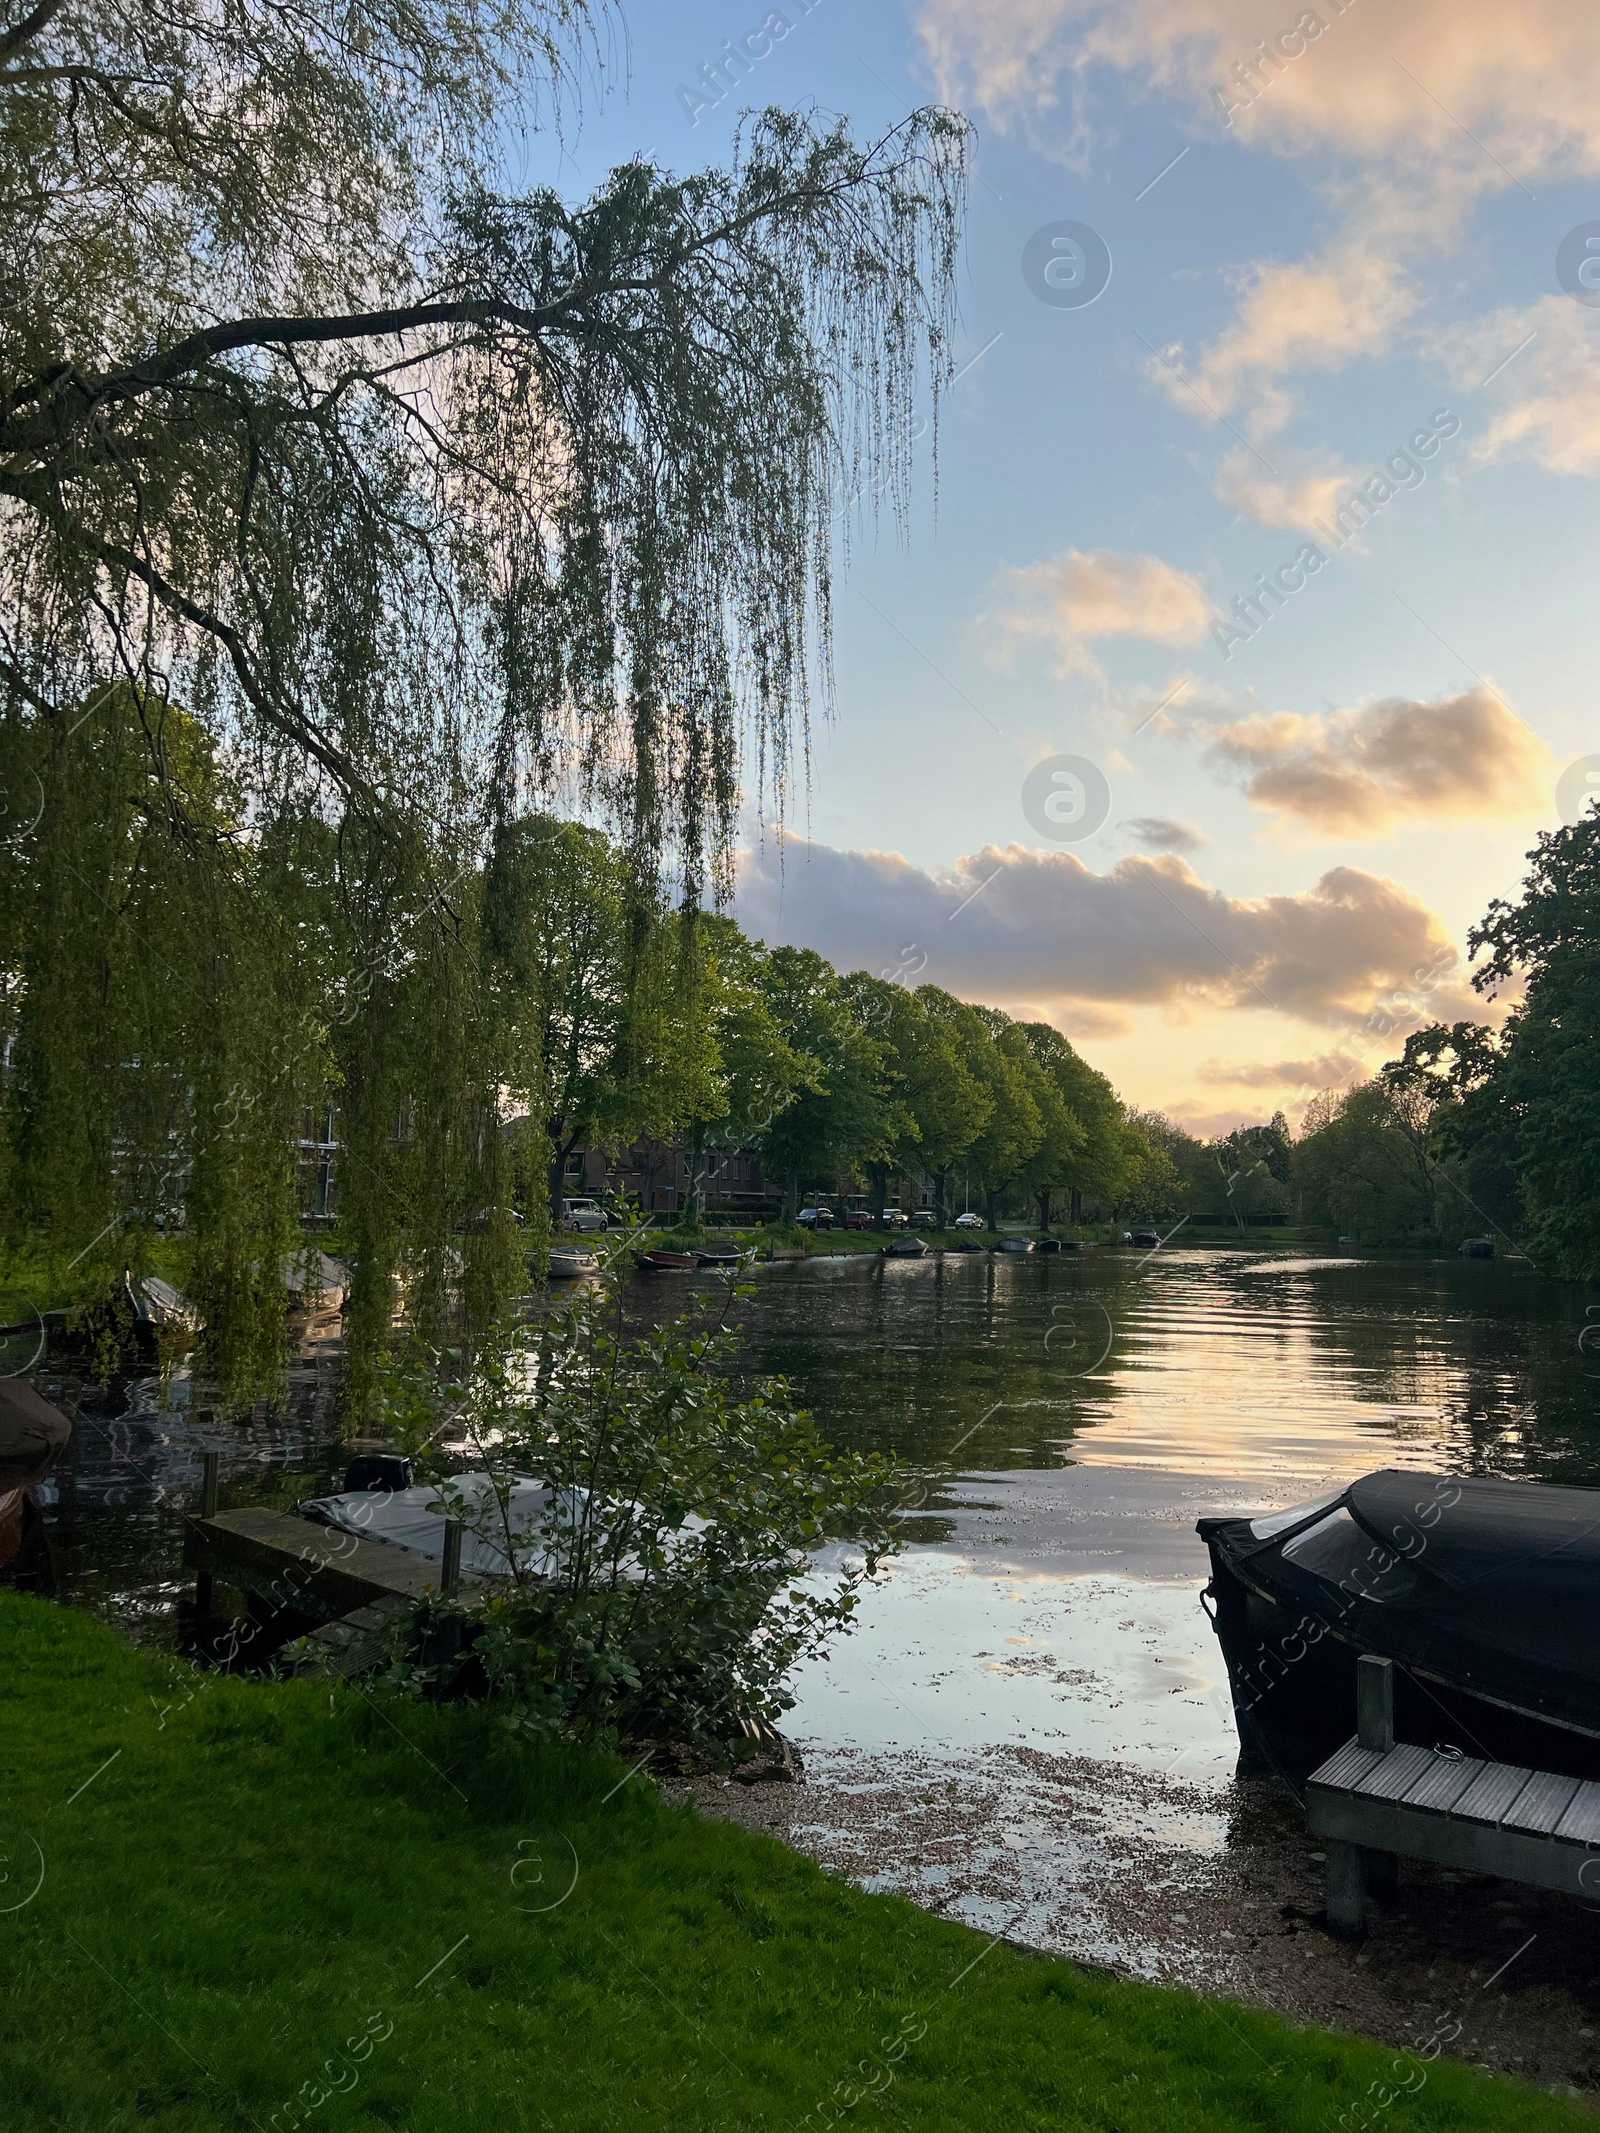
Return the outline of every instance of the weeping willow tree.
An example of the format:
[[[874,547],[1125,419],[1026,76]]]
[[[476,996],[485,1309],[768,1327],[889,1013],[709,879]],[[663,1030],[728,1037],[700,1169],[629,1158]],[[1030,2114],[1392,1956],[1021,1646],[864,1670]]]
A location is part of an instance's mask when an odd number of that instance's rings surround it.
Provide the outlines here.
[[[667,906],[726,891],[735,812],[751,786],[778,806],[829,672],[831,571],[840,498],[866,492],[905,512],[916,396],[936,415],[948,361],[966,129],[935,109],[862,146],[841,127],[771,112],[748,122],[729,168],[682,179],[635,160],[583,205],[498,186],[494,142],[564,100],[601,48],[580,0],[457,9],[438,0],[277,8],[270,0],[41,0],[0,28],[0,830],[15,897],[3,923],[7,1148],[14,1220],[44,1226],[62,1259],[143,1216],[127,1153],[134,1140],[172,1152],[207,1291],[235,1315],[268,1308],[258,1271],[291,1220],[295,1122],[313,1097],[338,1099],[343,1199],[375,1339],[402,1257],[435,1305],[453,1285],[492,1297],[507,1260],[503,1031],[483,898],[495,841],[558,792],[613,823],[631,865],[630,925],[642,955]],[[166,946],[116,886],[134,880],[185,916]],[[101,1089],[76,1122],[70,1090]]]

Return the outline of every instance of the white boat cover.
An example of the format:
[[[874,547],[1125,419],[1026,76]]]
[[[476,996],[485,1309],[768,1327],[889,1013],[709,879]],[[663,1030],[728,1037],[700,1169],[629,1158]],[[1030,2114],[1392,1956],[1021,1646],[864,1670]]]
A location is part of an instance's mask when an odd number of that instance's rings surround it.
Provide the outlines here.
[[[544,1546],[553,1492],[532,1478],[517,1476],[502,1514],[489,1475],[471,1471],[442,1482],[389,1492],[350,1492],[304,1502],[299,1510],[316,1521],[368,1540],[393,1545],[442,1563],[446,1518],[459,1517],[463,1525],[461,1568],[464,1575],[505,1576],[511,1572],[511,1549],[523,1574],[547,1578],[558,1567]],[[707,1523],[691,1514],[685,1520],[685,1533],[705,1532]],[[632,1582],[642,1574],[636,1562],[624,1561],[621,1574]],[[575,1518],[581,1492],[568,1492],[568,1518]]]

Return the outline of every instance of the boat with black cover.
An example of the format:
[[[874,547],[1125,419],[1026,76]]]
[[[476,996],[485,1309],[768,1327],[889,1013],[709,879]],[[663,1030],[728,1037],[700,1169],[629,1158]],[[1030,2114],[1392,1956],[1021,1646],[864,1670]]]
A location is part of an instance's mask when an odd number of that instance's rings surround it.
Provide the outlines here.
[[[1202,1517],[1197,1529],[1211,1552],[1213,1618],[1228,1668],[1245,1770],[1273,1771],[1299,1793],[1309,1772],[1349,1738],[1355,1728],[1356,1660],[1369,1653],[1393,1660],[1397,1737],[1476,1757],[1584,1778],[1600,1778],[1600,1490],[1389,1469],[1373,1472],[1314,1501],[1252,1519],[1234,1515]]]
[[[40,1395],[24,1378],[0,1379],[0,1583],[48,1597],[55,1591],[55,1570],[39,1487],[71,1439],[72,1419]]]

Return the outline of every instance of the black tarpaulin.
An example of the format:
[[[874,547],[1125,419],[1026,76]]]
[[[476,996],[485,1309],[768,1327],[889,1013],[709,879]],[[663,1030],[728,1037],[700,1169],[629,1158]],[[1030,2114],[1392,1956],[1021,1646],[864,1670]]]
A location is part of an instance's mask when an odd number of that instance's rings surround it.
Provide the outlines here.
[[[43,1398],[25,1379],[0,1379],[0,1490],[26,1485],[43,1477],[71,1437],[71,1418]]]
[[[1600,1491],[1383,1469],[1362,1478],[1305,1522],[1258,1539],[1247,1521],[1230,1522],[1215,1532],[1215,1544],[1243,1580],[1286,1606],[1313,1615],[1342,1639],[1504,1705],[1600,1736]]]

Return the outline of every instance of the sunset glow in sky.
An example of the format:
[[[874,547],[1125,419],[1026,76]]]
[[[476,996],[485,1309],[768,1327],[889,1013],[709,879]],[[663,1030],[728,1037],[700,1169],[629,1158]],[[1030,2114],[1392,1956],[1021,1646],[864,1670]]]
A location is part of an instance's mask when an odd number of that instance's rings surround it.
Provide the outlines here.
[[[1569,234],[1600,214],[1600,35],[1583,0],[1323,0],[819,0],[782,0],[782,33],[760,0],[631,9],[628,84],[589,106],[560,155],[541,137],[528,172],[580,194],[634,150],[679,171],[726,159],[741,108],[814,103],[871,134],[935,97],[965,109],[979,134],[961,289],[963,370],[945,408],[936,504],[926,439],[909,528],[863,527],[838,596],[838,716],[813,727],[810,784],[791,795],[786,833],[751,831],[738,912],[753,932],[1055,1021],[1126,1095],[1207,1130],[1284,1107],[1393,1053],[1379,1003],[1400,988],[1415,1020],[1485,1013],[1453,956],[1490,897],[1514,892],[1536,830],[1558,822],[1557,779],[1600,745],[1588,670],[1600,476],[1600,309],[1563,288],[1556,255]],[[1075,840],[1042,835],[1022,796],[1029,769],[1058,754],[1087,759],[1110,786],[1105,823]],[[1110,282],[1086,304],[1039,295],[1042,256],[1050,289],[1083,289],[1092,252],[1035,233],[1082,225],[1110,252]],[[712,101],[719,65],[743,48],[750,67]],[[1583,276],[1583,238],[1562,255],[1574,290]]]

